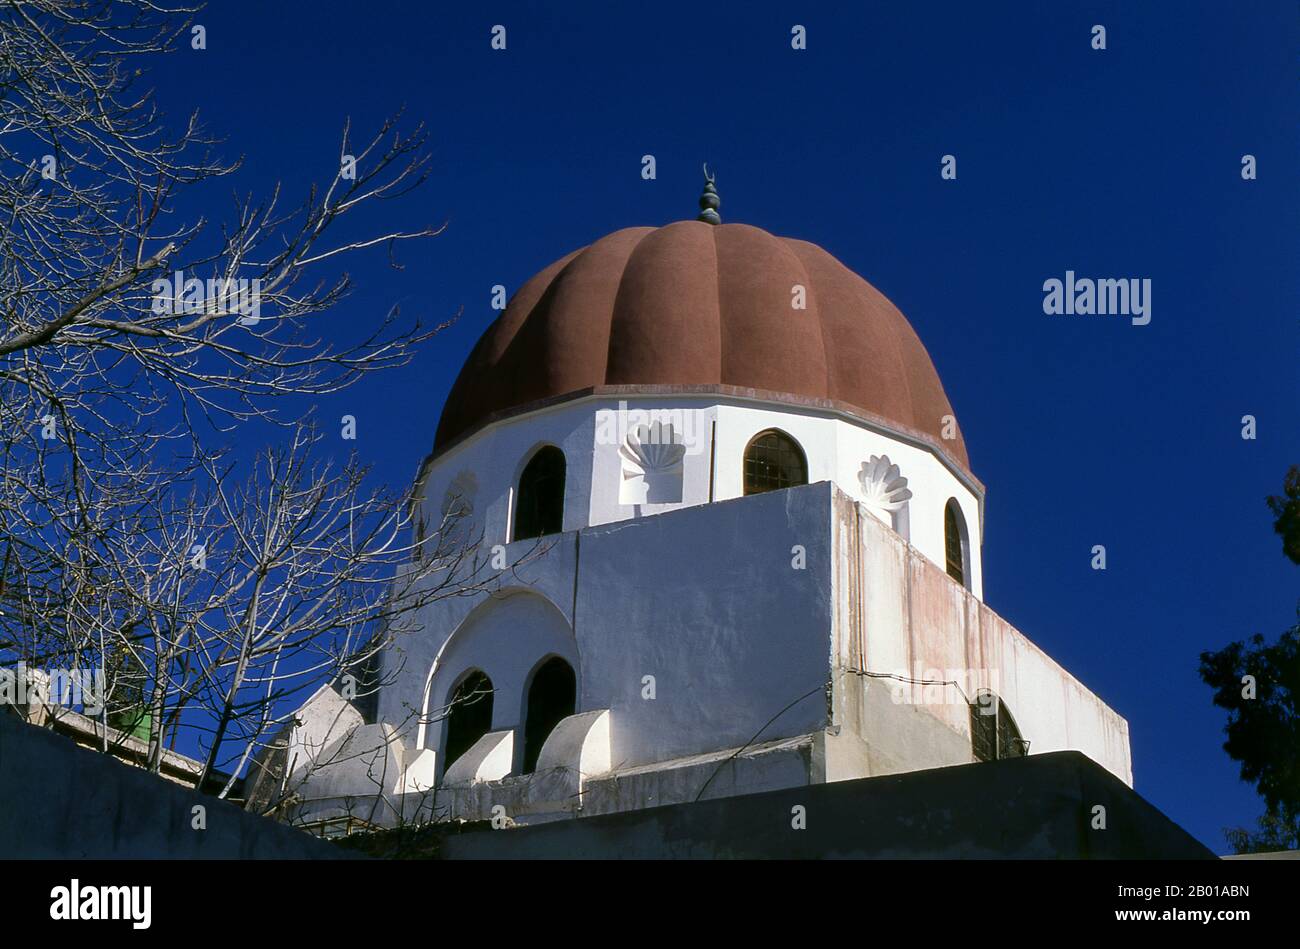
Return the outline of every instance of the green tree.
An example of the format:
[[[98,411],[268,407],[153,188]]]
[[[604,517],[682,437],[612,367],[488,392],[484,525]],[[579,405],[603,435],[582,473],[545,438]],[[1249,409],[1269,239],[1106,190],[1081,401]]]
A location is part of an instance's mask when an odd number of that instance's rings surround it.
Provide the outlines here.
[[[1255,785],[1267,808],[1254,831],[1241,827],[1224,829],[1228,844],[1238,853],[1300,849],[1300,638],[1300,620],[1270,645],[1258,633],[1247,642],[1236,641],[1217,651],[1201,652],[1199,675],[1214,692],[1214,704],[1229,712],[1223,748],[1240,766],[1240,778]],[[1284,480],[1283,495],[1269,497],[1266,502],[1275,516],[1274,528],[1282,538],[1284,555],[1300,565],[1300,466],[1292,466]]]
[[[1229,712],[1224,749],[1233,760],[1239,762],[1241,778],[1253,784],[1266,803],[1266,812],[1255,833],[1238,828],[1225,831],[1229,844],[1239,852],[1300,848],[1300,708],[1300,623],[1283,633],[1276,643],[1269,645],[1258,633],[1248,643],[1234,642],[1216,652],[1203,652],[1200,657],[1201,680],[1215,690],[1214,703]]]
[[[1300,564],[1300,465],[1292,465],[1284,480],[1283,492],[1282,496],[1271,496],[1266,500],[1275,517],[1274,530],[1282,537],[1284,554],[1295,563]]]

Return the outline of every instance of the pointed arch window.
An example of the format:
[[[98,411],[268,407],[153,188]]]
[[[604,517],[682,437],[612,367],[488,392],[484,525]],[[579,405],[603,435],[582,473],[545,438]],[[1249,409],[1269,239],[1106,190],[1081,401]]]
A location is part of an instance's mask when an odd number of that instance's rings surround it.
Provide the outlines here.
[[[562,532],[566,466],[564,453],[554,445],[547,445],[538,450],[526,465],[520,478],[515,511],[514,540],[534,538]]]
[[[480,670],[474,670],[467,675],[453,691],[447,712],[447,728],[444,757],[443,773],[484,735],[491,730],[494,692],[490,678]]]
[[[944,520],[946,570],[949,576],[966,588],[970,589],[969,550],[969,538],[964,517],[955,499],[950,499],[945,507]]]
[[[804,453],[795,440],[783,432],[774,429],[761,432],[750,441],[745,450],[743,460],[744,496],[801,485],[808,483],[807,464]]]
[[[574,714],[576,709],[576,676],[572,667],[560,657],[552,657],[541,665],[534,674],[528,690],[524,742],[523,773],[532,773],[536,768],[542,746],[560,721]]]
[[[970,706],[970,725],[973,755],[977,763],[1026,756],[1028,752],[1029,742],[1022,737],[1019,729],[1005,703],[994,693],[986,690],[980,692]]]

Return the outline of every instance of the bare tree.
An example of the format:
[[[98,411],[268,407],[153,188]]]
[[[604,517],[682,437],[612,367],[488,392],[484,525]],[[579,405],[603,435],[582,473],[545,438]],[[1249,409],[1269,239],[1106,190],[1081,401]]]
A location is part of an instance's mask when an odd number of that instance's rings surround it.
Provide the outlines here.
[[[325,160],[330,180],[287,206],[278,184],[264,198],[236,197],[227,221],[214,229],[184,200],[194,184],[235,174],[195,115],[171,125],[140,80],[151,58],[183,54],[198,7],[152,0],[0,0],[0,544],[0,660],[106,668],[111,673],[103,723],[136,704],[147,717],[151,768],[186,728],[201,734],[204,782],[223,770],[225,794],[260,738],[283,723],[295,696],[368,661],[390,641],[394,615],[481,584],[472,539],[434,524],[413,540],[410,497],[374,488],[356,457],[333,465],[311,426],[276,413],[285,396],[313,397],[338,392],[371,373],[405,364],[441,327],[403,321],[395,309],[351,343],[319,338],[314,319],[340,304],[351,286],[338,262],[358,252],[438,235],[436,226],[357,233],[349,226],[356,208],[405,195],[429,174],[424,130],[400,131],[400,113],[358,142],[345,120],[338,151]],[[259,420],[282,426],[283,440],[262,453],[251,473],[237,480],[229,440],[234,427]]]

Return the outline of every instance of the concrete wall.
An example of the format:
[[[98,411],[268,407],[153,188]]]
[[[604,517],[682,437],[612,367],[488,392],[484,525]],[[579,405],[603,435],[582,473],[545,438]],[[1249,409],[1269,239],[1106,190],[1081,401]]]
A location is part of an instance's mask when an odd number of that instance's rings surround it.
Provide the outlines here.
[[[47,859],[268,859],[335,858],[344,855],[330,844],[273,821],[252,815],[229,803],[200,794],[104,755],[77,747],[72,741],[0,711],[0,858]],[[206,830],[193,829],[195,805],[206,809]]]
[[[788,789],[715,801],[683,804],[517,829],[468,833],[445,837],[441,855],[451,859],[822,859],[826,858],[927,859],[1214,859],[1211,852],[1112,775],[1082,755],[1070,752]],[[1105,829],[1094,829],[1094,807],[1105,808]],[[802,808],[803,830],[795,827],[795,808]]]

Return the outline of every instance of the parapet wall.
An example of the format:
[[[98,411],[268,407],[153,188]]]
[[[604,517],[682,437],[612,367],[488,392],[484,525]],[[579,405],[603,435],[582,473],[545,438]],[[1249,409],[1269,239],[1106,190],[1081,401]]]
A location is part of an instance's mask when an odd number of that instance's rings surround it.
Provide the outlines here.
[[[329,843],[266,818],[249,814],[229,802],[206,796],[104,755],[78,747],[74,742],[0,709],[0,859],[271,859],[334,858],[346,855]],[[195,807],[202,807],[203,829],[195,828]]]
[[[1132,771],[1127,722],[1026,637],[853,500],[837,491],[834,505],[836,612],[835,648],[838,658],[837,719],[847,732],[857,734],[868,747],[856,760],[839,762],[842,776],[888,773],[962,763],[970,760],[970,702],[981,688],[993,691],[1005,702],[1032,754],[1064,750],[1081,751],[1131,787]],[[905,679],[952,684],[922,685]]]
[[[707,800],[500,831],[480,830],[447,837],[437,855],[446,859],[1093,859],[1215,859],[1213,854],[1144,799],[1084,756],[1067,752],[1012,760],[784,789],[719,800]],[[1093,816],[1097,807],[1106,809],[1106,829],[1093,828]],[[807,822],[802,829],[792,830],[792,816],[800,812]]]

